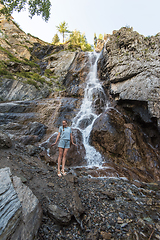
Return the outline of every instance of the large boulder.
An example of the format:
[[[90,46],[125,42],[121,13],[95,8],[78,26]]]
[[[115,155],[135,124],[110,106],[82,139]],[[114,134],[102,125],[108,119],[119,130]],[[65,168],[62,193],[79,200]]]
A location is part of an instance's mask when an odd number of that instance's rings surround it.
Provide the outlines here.
[[[123,115],[115,109],[111,108],[106,111],[106,112],[101,114],[99,118],[98,117],[93,125],[93,128],[91,132],[90,139],[91,144],[98,150],[102,152],[107,161],[109,159],[120,166],[116,169],[121,173],[122,171],[127,177],[128,173],[125,173],[125,171],[119,168],[124,168],[124,169],[128,168],[128,172],[130,171],[135,172],[135,176],[138,175],[142,179],[146,181],[150,180],[151,181],[155,180],[155,181],[160,179],[160,174],[159,167],[159,153],[151,145],[146,142],[145,136],[141,130],[135,124],[131,123],[126,123]]]
[[[36,236],[41,223],[42,214],[42,210],[38,200],[31,190],[21,182],[21,179],[15,176],[11,177],[11,173],[9,168],[0,169],[0,193],[1,191],[0,200],[0,205],[2,210],[0,212],[0,239],[3,240],[9,239],[14,240],[22,239],[20,240],[33,240]]]

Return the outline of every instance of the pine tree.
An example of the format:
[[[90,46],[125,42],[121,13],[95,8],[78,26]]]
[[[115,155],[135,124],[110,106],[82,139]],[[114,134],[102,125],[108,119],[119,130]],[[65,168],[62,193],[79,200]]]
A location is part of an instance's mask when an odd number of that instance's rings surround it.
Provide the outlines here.
[[[63,22],[58,25],[60,26],[56,26],[58,31],[63,35],[63,42],[64,44],[64,39],[65,33],[69,33],[70,31],[67,29],[68,25],[64,20]]]
[[[50,0],[14,0],[15,1],[7,0],[0,0],[0,3],[4,5],[4,7],[0,10],[0,14],[4,14],[7,18],[11,15],[14,10],[19,12],[27,6],[28,6],[29,14],[29,15],[31,18],[35,15],[41,15],[44,20],[47,22],[50,16],[51,3]]]
[[[60,40],[58,36],[58,34],[55,34],[52,40],[52,44],[56,44],[56,43],[60,42]]]
[[[94,34],[94,45],[95,49],[97,45],[97,37],[95,32]]]

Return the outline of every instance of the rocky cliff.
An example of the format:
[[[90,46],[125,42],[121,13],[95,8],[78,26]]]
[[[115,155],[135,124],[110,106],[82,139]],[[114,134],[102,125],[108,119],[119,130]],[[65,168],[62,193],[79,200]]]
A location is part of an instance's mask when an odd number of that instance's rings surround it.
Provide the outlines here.
[[[159,240],[160,232],[160,227],[158,222],[160,218],[158,210],[159,206],[160,154],[160,147],[159,143],[160,135],[158,131],[160,118],[159,85],[160,73],[159,55],[160,35],[146,38],[129,28],[123,28],[108,35],[105,43],[100,41],[96,51],[102,50],[98,63],[98,75],[106,95],[94,93],[92,106],[97,117],[93,124],[89,141],[102,155],[104,165],[100,168],[94,167],[90,168],[86,167],[87,161],[85,157],[86,153],[81,132],[77,129],[73,130],[74,140],[77,140],[78,147],[71,147],[66,161],[68,176],[58,179],[56,165],[58,154],[57,147],[49,148],[55,140],[58,129],[63,119],[67,118],[70,126],[73,119],[80,110],[85,92],[86,82],[90,69],[89,54],[79,51],[72,52],[68,50],[67,44],[55,46],[44,42],[37,38],[23,32],[12,20],[8,21],[1,15],[0,50],[1,59],[0,64],[0,143],[1,155],[0,168],[9,167],[15,176],[19,176],[33,192],[41,203],[43,211],[43,220],[37,239],[76,239],[148,239],[152,237]],[[81,123],[81,127],[88,126],[92,118],[86,119]],[[107,108],[103,104],[107,99]]]

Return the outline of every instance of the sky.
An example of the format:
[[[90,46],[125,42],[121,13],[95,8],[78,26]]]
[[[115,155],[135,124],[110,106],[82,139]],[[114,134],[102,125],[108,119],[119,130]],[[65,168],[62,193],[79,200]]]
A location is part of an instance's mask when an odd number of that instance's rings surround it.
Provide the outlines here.
[[[51,0],[52,5],[50,18],[47,23],[39,16],[34,16],[31,20],[28,16],[28,12],[23,10],[19,13],[15,12],[11,15],[14,17],[14,21],[18,23],[23,31],[30,33],[35,36],[47,42],[52,42],[52,38],[57,32],[62,43],[62,36],[58,33],[56,28],[61,22],[65,21],[68,25],[68,29],[72,31],[76,29],[85,34],[89,43],[93,44],[94,32],[98,36],[105,33],[108,34],[112,34],[112,31],[120,29],[122,27],[129,26],[134,28],[132,29],[146,36],[156,35],[160,30],[160,0]]]

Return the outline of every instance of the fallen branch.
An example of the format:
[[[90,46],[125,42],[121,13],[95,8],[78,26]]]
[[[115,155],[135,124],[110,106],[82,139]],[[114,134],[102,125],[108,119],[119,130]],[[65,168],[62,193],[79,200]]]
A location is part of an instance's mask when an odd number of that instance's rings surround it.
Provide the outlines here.
[[[153,230],[148,240],[150,240],[154,232],[154,228]]]

